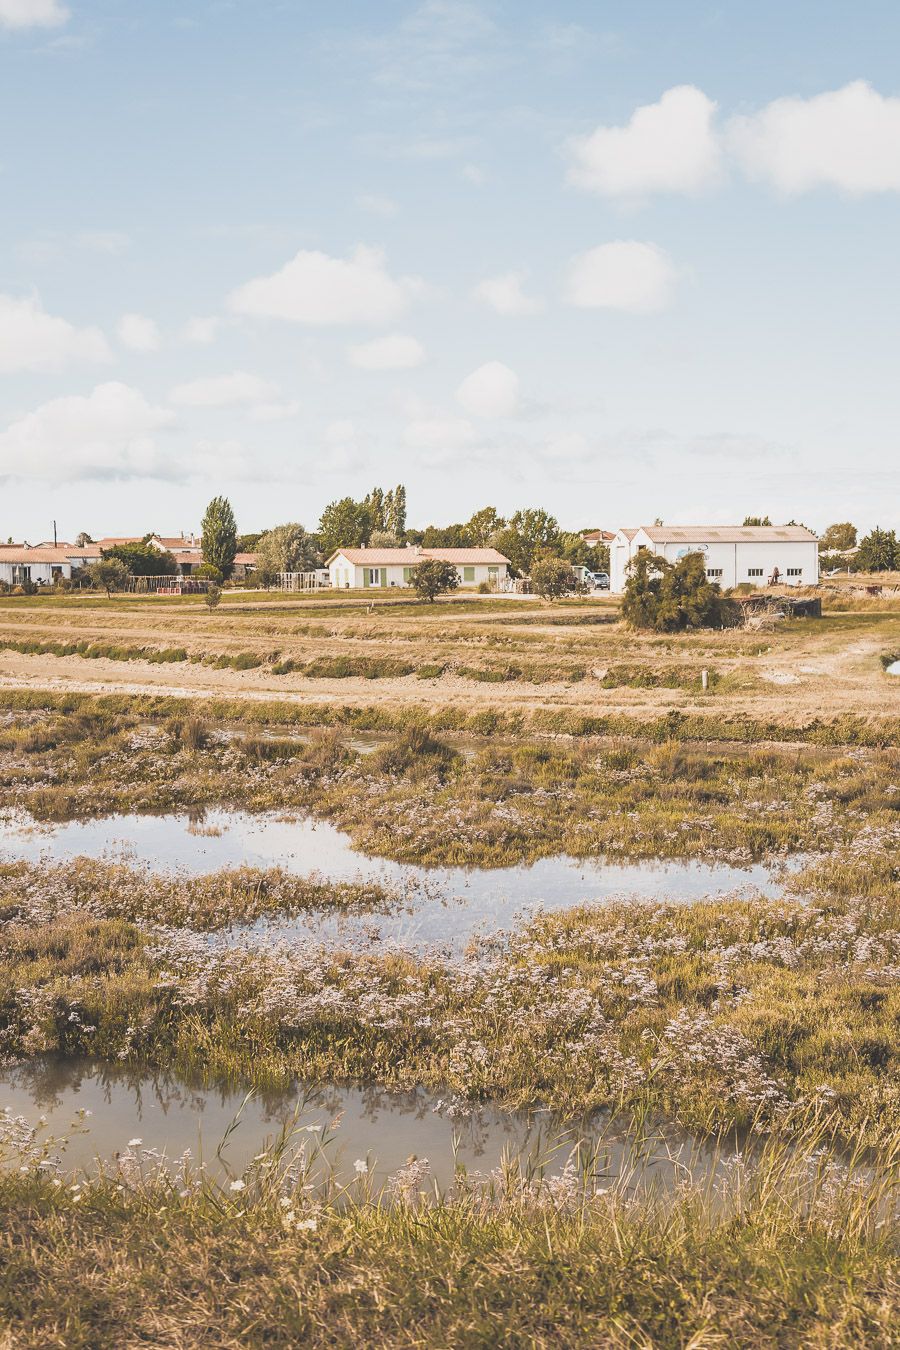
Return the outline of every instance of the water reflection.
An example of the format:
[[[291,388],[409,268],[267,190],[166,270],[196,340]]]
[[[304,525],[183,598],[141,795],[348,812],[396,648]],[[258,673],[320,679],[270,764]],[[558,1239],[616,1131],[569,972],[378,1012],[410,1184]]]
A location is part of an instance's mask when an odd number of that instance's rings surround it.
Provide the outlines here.
[[[258,933],[352,943],[393,942],[412,948],[440,945],[459,951],[472,937],[510,928],[536,908],[555,909],[614,898],[663,899],[685,902],[742,891],[773,898],[782,892],[777,872],[760,865],[742,867],[694,861],[619,863],[562,856],[541,859],[531,864],[489,869],[423,867],[370,857],[352,847],[349,837],[329,823],[310,819],[215,810],[200,814],[116,816],[40,827],[22,816],[0,822],[0,860],[59,863],[80,856],[143,867],[154,872],[195,876],[235,867],[279,868],[295,876],[314,876],[332,882],[373,881],[401,891],[411,902],[402,913],[361,917],[332,913],[257,924]]]
[[[295,1085],[285,1092],[260,1092],[248,1097],[244,1088],[187,1081],[171,1074],[97,1062],[43,1059],[4,1069],[0,1077],[0,1108],[35,1125],[43,1116],[47,1132],[58,1138],[66,1134],[78,1112],[89,1112],[61,1152],[65,1170],[90,1169],[96,1160],[113,1161],[136,1138],[141,1149],[158,1149],[174,1162],[187,1151],[217,1179],[241,1174],[265,1146],[274,1143],[285,1129],[323,1149],[311,1178],[323,1182],[328,1175],[344,1185],[353,1180],[358,1158],[369,1161],[371,1182],[380,1187],[412,1158],[428,1159],[432,1178],[443,1191],[452,1184],[457,1169],[484,1176],[511,1160],[539,1167],[546,1175],[559,1175],[577,1144],[594,1155],[598,1174],[618,1177],[638,1167],[640,1181],[671,1188],[679,1179],[712,1180],[735,1158],[740,1142],[734,1138],[725,1145],[700,1141],[674,1128],[659,1129],[646,1138],[612,1128],[608,1120],[597,1116],[563,1124],[546,1111],[504,1112],[488,1105],[472,1108],[446,1103],[422,1088],[394,1093],[370,1085],[358,1087]],[[240,1119],[220,1158],[216,1151],[236,1116]]]

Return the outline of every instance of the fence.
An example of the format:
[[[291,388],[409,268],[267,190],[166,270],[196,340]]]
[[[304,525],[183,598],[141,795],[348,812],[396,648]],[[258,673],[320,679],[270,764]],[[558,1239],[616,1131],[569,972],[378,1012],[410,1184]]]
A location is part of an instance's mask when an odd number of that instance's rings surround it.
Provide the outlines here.
[[[284,572],[276,574],[276,584],[282,591],[305,591],[318,589],[330,586],[330,579],[327,572],[319,571],[293,572]]]
[[[183,576],[171,575],[153,576],[130,575],[126,589],[130,592],[141,594],[165,594],[170,595],[205,594],[211,583],[208,579]]]

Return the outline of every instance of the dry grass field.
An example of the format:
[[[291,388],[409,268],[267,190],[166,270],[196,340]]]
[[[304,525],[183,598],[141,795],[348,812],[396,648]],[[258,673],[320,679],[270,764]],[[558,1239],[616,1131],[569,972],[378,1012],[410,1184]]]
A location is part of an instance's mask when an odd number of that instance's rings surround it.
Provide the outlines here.
[[[41,840],[59,823],[186,818],[202,841],[210,808],[254,822],[303,818],[342,831],[362,856],[412,866],[499,869],[561,858],[631,864],[658,878],[647,897],[624,894],[542,912],[457,951],[317,937],[336,913],[366,923],[427,903],[423,872],[405,890],[285,870],[287,855],[187,876],[104,856],[0,858],[0,1050],[7,1064],[89,1064],[267,1093],[329,1083],[431,1093],[457,1110],[552,1111],[558,1121],[607,1118],[636,1134],[660,1124],[739,1151],[723,1177],[634,1190],[630,1171],[613,1175],[596,1161],[522,1173],[508,1161],[437,1192],[415,1153],[381,1191],[369,1190],[365,1157],[351,1186],[321,1189],[282,1138],[225,1187],[185,1164],[177,1176],[135,1137],[106,1168],[71,1178],[30,1122],[0,1111],[0,1322],[14,1329],[10,1346],[477,1346],[878,1348],[897,1345],[900,965],[900,681],[885,670],[900,653],[900,596],[867,594],[843,582],[823,591],[824,617],[670,636],[629,632],[612,596],[558,602],[458,596],[429,605],[398,597],[227,592],[214,612],[197,600],[85,595],[0,598],[0,823],[23,817]],[[686,896],[671,893],[660,863],[769,868],[775,890]],[[306,937],[289,934],[297,915],[310,925]]]
[[[726,714],[789,725],[823,717],[852,716],[870,719],[896,715],[900,685],[884,675],[882,657],[900,651],[900,596],[850,596],[837,587],[826,594],[823,620],[783,621],[761,631],[735,630],[664,636],[632,633],[620,621],[615,597],[545,604],[530,599],[452,598],[430,605],[409,600],[317,594],[307,598],[248,592],[227,593],[216,612],[193,599],[117,597],[10,597],[0,600],[0,688],[39,687],[91,692],[168,692],[189,696],[221,695],[358,706],[500,708],[526,711],[553,708],[591,714],[625,713],[647,719],[669,712]],[[90,656],[51,654],[55,645],[88,644]],[[701,689],[702,670],[709,670],[709,689]]]

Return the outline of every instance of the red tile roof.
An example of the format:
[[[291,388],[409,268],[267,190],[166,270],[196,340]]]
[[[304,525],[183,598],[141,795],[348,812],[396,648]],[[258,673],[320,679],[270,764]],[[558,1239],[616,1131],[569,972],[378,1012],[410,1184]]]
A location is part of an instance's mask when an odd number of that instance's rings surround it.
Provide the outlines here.
[[[414,566],[427,559],[435,559],[461,565],[489,565],[508,564],[510,560],[493,548],[435,548],[402,547],[398,548],[356,548],[335,550],[328,560],[328,565],[340,555],[353,566],[382,566],[397,565]]]

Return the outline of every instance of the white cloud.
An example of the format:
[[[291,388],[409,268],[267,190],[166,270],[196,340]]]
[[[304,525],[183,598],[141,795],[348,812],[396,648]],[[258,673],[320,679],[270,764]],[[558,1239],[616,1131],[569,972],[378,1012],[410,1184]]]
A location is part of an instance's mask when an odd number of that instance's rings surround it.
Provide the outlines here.
[[[461,450],[470,446],[476,439],[475,429],[469,419],[448,417],[425,417],[415,419],[408,424],[404,432],[404,441],[409,447],[435,451],[450,451]]]
[[[64,319],[46,314],[36,297],[19,299],[0,293],[0,373],[8,374],[31,370],[59,370],[72,361],[104,361],[110,358],[109,347],[102,333],[95,327],[78,329]]]
[[[855,81],[840,88],[805,99],[793,96],[777,99],[752,116],[732,118],[728,126],[729,145],[749,177],[766,180],[785,193],[798,193],[826,185],[856,195],[871,192],[900,191],[900,98],[882,96],[865,81]]]
[[[418,285],[410,279],[396,280],[388,273],[382,252],[360,245],[347,259],[335,258],[318,251],[301,251],[279,271],[269,276],[256,278],[233,291],[228,298],[229,309],[245,315],[274,318],[316,325],[351,323],[388,323],[403,312]]]
[[[271,401],[261,403],[249,409],[248,415],[254,422],[267,423],[288,420],[296,416],[300,409],[300,401],[287,401],[283,402]]]
[[[658,102],[637,108],[626,126],[600,126],[590,135],[570,142],[571,163],[568,176],[571,184],[599,194],[637,199],[652,193],[696,193],[711,184],[718,175],[721,155],[718,137],[713,125],[716,104],[695,86],[683,85],[666,90]]]
[[[171,412],[151,405],[138,390],[117,381],[97,385],[89,396],[65,396],[49,401],[15,422],[0,437],[0,475],[20,476],[57,482],[84,478],[189,477],[193,466],[177,453],[159,451],[153,435],[174,420]]]
[[[586,461],[594,457],[596,452],[585,436],[577,432],[559,434],[539,448],[538,455],[548,460],[561,463]]]
[[[122,316],[117,328],[119,340],[127,349],[144,354],[158,351],[160,344],[160,335],[158,327],[152,319],[137,313],[129,313]]]
[[[23,29],[31,27],[55,27],[64,24],[70,16],[68,10],[56,0],[0,0],[0,26],[12,29]]]
[[[265,402],[278,392],[277,385],[258,376],[243,371],[234,371],[228,374],[202,378],[180,384],[171,390],[169,397],[172,403],[183,406],[206,407],[227,406],[245,402],[252,403]]]
[[[215,340],[220,323],[218,317],[194,317],[189,320],[182,331],[182,337],[184,341],[200,345],[209,345]]]
[[[348,352],[348,358],[351,364],[362,369],[377,371],[405,369],[411,369],[421,365],[426,360],[426,353],[421,344],[414,337],[397,333],[388,335],[363,344],[352,346]]]
[[[519,399],[519,380],[514,371],[501,362],[491,361],[481,366],[464,379],[457,390],[456,396],[463,409],[476,416],[491,418],[512,416],[516,410]]]
[[[482,186],[488,181],[488,175],[486,170],[482,167],[473,163],[466,163],[461,170],[461,176],[468,182],[476,186]]]
[[[609,308],[639,313],[664,309],[671,301],[678,274],[668,254],[654,244],[619,240],[596,247],[574,258],[571,264],[566,285],[566,297],[569,303],[584,308]]]
[[[509,272],[482,280],[474,289],[473,294],[475,298],[491,307],[500,314],[508,316],[517,316],[538,313],[542,308],[541,302],[526,295],[522,288],[524,278],[523,274],[516,272]]]

